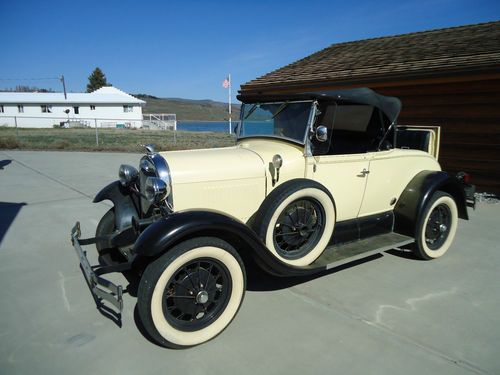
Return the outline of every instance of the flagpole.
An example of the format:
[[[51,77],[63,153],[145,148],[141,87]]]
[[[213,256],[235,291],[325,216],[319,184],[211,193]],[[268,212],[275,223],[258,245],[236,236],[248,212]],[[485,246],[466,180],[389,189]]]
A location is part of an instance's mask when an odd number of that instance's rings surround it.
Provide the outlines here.
[[[229,89],[228,93],[229,93],[228,99],[228,103],[229,109],[228,107],[229,113],[229,134],[231,134],[232,130],[231,110],[231,74],[228,75],[229,81]]]

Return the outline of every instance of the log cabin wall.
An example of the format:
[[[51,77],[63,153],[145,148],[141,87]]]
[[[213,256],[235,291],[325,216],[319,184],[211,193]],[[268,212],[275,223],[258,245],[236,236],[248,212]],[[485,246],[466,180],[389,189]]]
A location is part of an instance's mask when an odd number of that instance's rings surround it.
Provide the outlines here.
[[[465,171],[471,174],[472,180],[479,190],[500,194],[500,79],[491,80],[417,85],[406,85],[375,88],[379,93],[399,97],[404,104],[399,119],[399,124],[416,125],[441,125],[441,141],[439,161],[443,169],[452,172]]]

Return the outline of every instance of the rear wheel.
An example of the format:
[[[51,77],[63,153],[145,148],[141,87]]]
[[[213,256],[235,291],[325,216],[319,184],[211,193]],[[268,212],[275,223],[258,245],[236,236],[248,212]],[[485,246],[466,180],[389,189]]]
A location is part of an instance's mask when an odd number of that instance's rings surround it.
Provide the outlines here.
[[[145,329],[154,341],[163,346],[174,348],[182,348],[197,345],[214,338],[226,328],[235,316],[242,302],[246,286],[246,276],[242,260],[234,248],[225,241],[211,237],[199,237],[178,244],[147,267],[142,276],[138,292],[138,312]]]
[[[452,243],[456,232],[458,221],[458,212],[456,204],[452,196],[442,191],[437,191],[432,197],[425,210],[422,218],[419,223],[414,250],[415,255],[421,259],[427,260],[441,257],[448,250]]]

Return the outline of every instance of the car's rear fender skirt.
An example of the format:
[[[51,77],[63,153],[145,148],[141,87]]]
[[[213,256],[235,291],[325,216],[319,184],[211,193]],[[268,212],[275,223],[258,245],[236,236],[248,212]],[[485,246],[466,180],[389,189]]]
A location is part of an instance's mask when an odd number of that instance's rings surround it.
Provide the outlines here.
[[[139,211],[137,199],[135,200],[130,190],[122,186],[119,181],[114,181],[98,192],[93,201],[95,203],[97,203],[105,200],[109,200],[114,204],[115,214],[116,228],[120,230],[131,226],[133,216],[134,217],[139,218]]]
[[[285,264],[274,257],[254,231],[238,220],[223,213],[209,210],[187,210],[174,213],[157,221],[149,226],[139,235],[132,252],[137,255],[139,261],[145,262],[146,258],[155,259],[180,242],[197,236],[208,236],[221,238],[233,246],[240,254],[245,262],[253,259],[257,265],[267,272],[277,276],[286,276],[311,274],[323,270],[310,267],[296,267]]]
[[[459,218],[468,220],[466,201],[464,190],[461,184],[454,176],[442,171],[420,171],[410,182],[406,187],[399,199],[394,210],[395,222],[395,232],[410,236],[415,236],[418,223],[426,206],[436,191],[443,191],[451,195],[454,199],[457,205]]]

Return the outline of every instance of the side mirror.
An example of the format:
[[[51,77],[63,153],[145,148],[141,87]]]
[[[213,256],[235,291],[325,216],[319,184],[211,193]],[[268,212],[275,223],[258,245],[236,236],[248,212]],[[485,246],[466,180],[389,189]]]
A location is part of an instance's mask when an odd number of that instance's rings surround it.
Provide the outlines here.
[[[323,142],[327,141],[328,137],[328,131],[326,127],[321,125],[317,127],[315,131],[315,136],[318,142]]]

